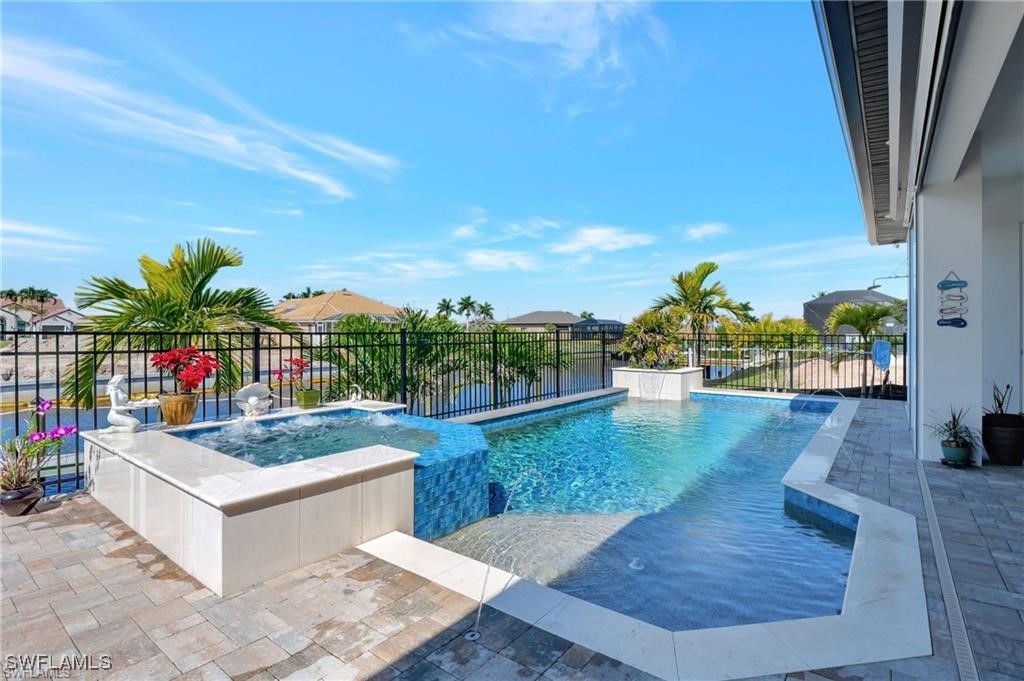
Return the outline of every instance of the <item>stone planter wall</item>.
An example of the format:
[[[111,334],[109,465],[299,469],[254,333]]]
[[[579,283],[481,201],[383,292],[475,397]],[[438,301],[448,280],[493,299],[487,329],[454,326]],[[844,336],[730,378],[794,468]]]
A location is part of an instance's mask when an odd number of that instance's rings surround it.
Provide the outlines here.
[[[633,368],[613,368],[613,386],[627,389],[630,397],[665,400],[681,401],[689,400],[690,390],[703,388],[703,367],[688,367],[674,370],[664,370]]]

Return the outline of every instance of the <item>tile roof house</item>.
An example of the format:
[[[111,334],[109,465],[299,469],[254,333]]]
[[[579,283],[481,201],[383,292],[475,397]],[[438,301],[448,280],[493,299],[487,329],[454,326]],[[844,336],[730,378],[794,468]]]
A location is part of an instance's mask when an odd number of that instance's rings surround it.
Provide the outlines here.
[[[345,289],[325,293],[309,298],[300,298],[285,300],[279,303],[275,309],[278,315],[297,324],[304,332],[323,332],[330,331],[336,322],[353,315],[366,315],[382,321],[393,321],[397,320],[400,309]]]
[[[0,337],[15,331],[37,331],[48,333],[63,331],[73,331],[84,318],[81,313],[66,306],[60,298],[49,301],[42,305],[32,302],[20,302],[0,297]]]
[[[568,312],[560,311],[535,311],[506,319],[502,323],[508,327],[522,331],[543,332],[553,328],[560,331],[570,331],[574,325],[582,321],[582,317]]]

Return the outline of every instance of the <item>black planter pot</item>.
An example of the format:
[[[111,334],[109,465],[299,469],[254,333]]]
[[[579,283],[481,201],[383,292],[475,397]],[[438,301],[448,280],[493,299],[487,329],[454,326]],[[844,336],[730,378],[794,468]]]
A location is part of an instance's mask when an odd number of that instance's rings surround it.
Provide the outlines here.
[[[0,507],[7,516],[20,516],[30,513],[43,496],[44,491],[41,485],[37,484],[12,490],[3,491],[0,495]]]
[[[1024,461],[1024,416],[1015,414],[984,414],[982,421],[982,437],[985,448],[992,463],[1006,465],[1021,466]]]

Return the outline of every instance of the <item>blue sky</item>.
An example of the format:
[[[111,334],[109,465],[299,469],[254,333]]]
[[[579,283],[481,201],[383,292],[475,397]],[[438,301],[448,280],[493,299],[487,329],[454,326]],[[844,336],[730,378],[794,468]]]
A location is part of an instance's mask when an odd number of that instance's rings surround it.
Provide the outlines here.
[[[869,246],[808,3],[686,3],[643,5],[446,4],[40,3],[3,6],[3,287],[45,286],[69,299],[83,278],[97,273],[138,279],[136,258],[143,253],[163,258],[174,243],[206,236],[242,249],[247,263],[217,279],[220,286],[259,285],[276,298],[291,289],[345,287],[396,304],[432,308],[440,298],[467,295],[494,304],[499,318],[536,309],[590,310],[602,317],[629,319],[669,287],[669,276],[706,258],[721,263],[720,277],[735,298],[752,302],[757,313],[799,314],[801,303],[819,289],[863,288],[876,277],[905,272],[905,250]],[[901,296],[904,280],[894,280],[882,290]]]

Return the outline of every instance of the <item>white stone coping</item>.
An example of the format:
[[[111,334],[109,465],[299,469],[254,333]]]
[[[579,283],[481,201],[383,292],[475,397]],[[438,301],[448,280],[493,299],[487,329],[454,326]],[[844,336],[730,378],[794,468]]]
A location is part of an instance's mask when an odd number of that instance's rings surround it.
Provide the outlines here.
[[[694,367],[682,367],[674,369],[661,369],[624,366],[626,367],[614,367],[612,372],[638,373],[669,374],[687,374],[696,373],[703,374],[704,368],[700,366]]]
[[[362,545],[358,548],[475,600],[483,594],[487,604],[521,620],[664,679],[694,681],[717,681],[873,662],[932,654],[915,516],[826,484],[826,479],[860,402],[790,394],[702,389],[706,393],[782,399],[821,399],[838,404],[786,474],[782,483],[860,516],[841,615],[674,632],[658,627],[491,567],[489,577],[486,564],[395,531]]]
[[[97,430],[82,432],[83,438],[228,515],[252,511],[296,498],[303,490],[345,478],[356,478],[375,471],[384,472],[398,466],[411,466],[418,453],[384,445],[375,445],[271,467],[262,467],[202,446],[183,438],[175,437],[172,433],[225,425],[239,420],[203,422],[182,427],[144,430],[134,433],[107,433]],[[269,420],[303,414],[319,414],[351,409],[362,411],[388,411],[404,406],[390,403],[375,403],[367,409],[345,402],[314,409],[284,409],[253,419],[258,421]]]
[[[540,412],[555,408],[627,393],[627,388],[609,387],[575,394],[486,411],[454,417],[446,420],[453,423],[476,424],[483,424],[504,419],[511,417]]]

